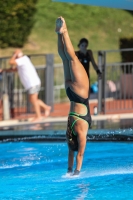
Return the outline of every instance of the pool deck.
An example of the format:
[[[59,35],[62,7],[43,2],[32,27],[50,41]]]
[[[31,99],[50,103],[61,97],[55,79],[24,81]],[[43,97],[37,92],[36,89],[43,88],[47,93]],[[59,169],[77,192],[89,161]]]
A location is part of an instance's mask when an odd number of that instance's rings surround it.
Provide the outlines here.
[[[65,137],[68,112],[69,112],[70,104],[68,103],[63,103],[59,104],[55,104],[53,110],[50,114],[50,116],[38,122],[32,122],[32,118],[33,119],[35,115],[33,114],[29,114],[23,115],[25,114],[18,115],[15,119],[5,120],[0,121],[0,142],[21,141],[37,141],[41,142],[46,141],[66,141],[66,137]],[[112,125],[121,124],[124,120],[124,129],[126,125],[128,129],[130,125],[130,123],[128,126],[127,121],[131,122],[131,127],[133,127],[133,123],[132,121],[133,117],[133,113],[121,113],[107,114],[93,115],[93,109],[95,104],[96,106],[96,102],[94,102],[90,104],[90,110],[92,118],[93,123],[92,125],[92,129],[89,129],[89,133],[87,139],[89,141],[133,141],[133,129],[132,129],[126,133],[125,130],[123,132],[122,130],[118,132],[114,126],[114,131]],[[107,127],[109,124],[109,129],[111,126],[111,132],[109,132]],[[118,128],[123,128],[118,125]],[[102,127],[105,126],[105,128]]]
[[[54,104],[53,111],[51,112],[49,117],[45,118],[40,122],[39,123],[57,122],[65,122],[67,121],[68,111],[69,113],[70,104],[69,102],[66,102],[62,103],[58,103]],[[97,99],[93,100],[90,100],[90,111],[92,118],[93,121],[100,121],[104,120],[113,121],[118,121],[122,119],[133,119],[133,113],[119,113],[107,114],[94,115],[94,107],[97,106]],[[22,114],[17,116],[16,115],[15,119],[5,120],[0,121],[0,128],[5,127],[9,127],[25,125],[35,124],[39,122],[31,122],[34,116],[34,114],[25,114],[27,115]]]
[[[114,122],[112,121],[118,121],[122,119],[133,119],[133,113],[127,113],[123,114],[115,114],[99,115],[92,115],[92,120],[95,121],[99,121],[106,120]],[[25,125],[38,124],[38,122],[31,122],[32,118],[33,117],[30,117],[26,119],[26,121],[22,119],[16,119],[6,120],[0,121],[0,125],[1,129],[3,127],[7,127],[20,126]],[[50,117],[45,118],[39,122],[39,124],[51,122],[66,122],[67,120],[67,116],[53,116],[55,117],[50,116]]]

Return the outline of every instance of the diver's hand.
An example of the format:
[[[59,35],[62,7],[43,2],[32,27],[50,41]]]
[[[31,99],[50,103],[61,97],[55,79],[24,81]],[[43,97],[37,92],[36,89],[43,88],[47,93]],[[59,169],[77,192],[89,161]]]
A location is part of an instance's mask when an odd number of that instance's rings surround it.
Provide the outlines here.
[[[75,168],[73,175],[74,176],[75,175],[79,175],[80,171],[76,169]]]
[[[98,77],[98,79],[102,79],[102,73],[98,68],[97,71],[96,70]]]
[[[68,167],[67,173],[72,173],[73,171],[74,170],[70,167]]]

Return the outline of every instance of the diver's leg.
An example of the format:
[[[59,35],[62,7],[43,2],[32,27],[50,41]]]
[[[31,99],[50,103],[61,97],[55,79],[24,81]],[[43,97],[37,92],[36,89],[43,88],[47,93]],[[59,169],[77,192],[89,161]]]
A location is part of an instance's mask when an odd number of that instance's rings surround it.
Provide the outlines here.
[[[69,65],[69,61],[66,56],[64,50],[64,45],[63,41],[62,36],[61,34],[58,34],[58,52],[62,60],[63,64],[64,71],[65,83],[65,87],[67,88],[69,84],[70,82],[71,84],[71,77]]]
[[[62,20],[61,27],[58,31],[62,36],[64,45],[64,49],[65,53],[66,56],[69,61],[70,72],[72,80],[71,88],[72,88],[74,92],[75,92],[79,95],[85,98],[89,97],[88,96],[89,84],[88,77],[84,68],[80,62],[75,54],[75,52],[69,36],[68,32],[64,18],[60,17],[58,19]]]

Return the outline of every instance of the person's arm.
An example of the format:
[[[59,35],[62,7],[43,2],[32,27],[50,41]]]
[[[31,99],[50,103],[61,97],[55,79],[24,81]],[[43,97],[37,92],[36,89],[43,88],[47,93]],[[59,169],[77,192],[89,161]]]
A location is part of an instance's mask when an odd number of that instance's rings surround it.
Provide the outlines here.
[[[78,151],[76,158],[76,168],[73,175],[78,175],[80,172],[82,165],[84,152],[86,144],[86,137],[79,137],[78,140],[79,144]]]
[[[8,73],[12,72],[16,72],[17,70],[17,68],[13,66],[11,68],[5,69],[0,69],[0,73],[7,72],[7,73],[10,72]]]
[[[7,69],[3,69],[2,72],[4,71],[9,72],[13,72],[17,71],[17,65],[16,61],[17,55],[15,52],[10,59],[9,62],[9,63],[11,66],[11,67]]]
[[[13,67],[11,68],[15,69],[17,65],[16,61],[17,55],[15,52],[11,58],[10,57],[9,64]]]
[[[75,51],[75,54],[78,58],[78,51]]]
[[[88,125],[85,121],[84,123],[84,127],[82,123],[83,128],[81,130],[80,127],[78,131],[77,129],[78,135],[78,152],[76,158],[76,168],[73,175],[79,175],[82,165],[84,153],[86,144],[86,130],[88,130]]]
[[[10,63],[11,67],[7,69],[0,69],[0,73],[6,72],[9,73],[7,72],[12,72],[17,71],[17,64],[15,60],[17,58],[17,54],[15,52],[10,59],[9,61],[9,65]]]
[[[98,78],[102,78],[102,73],[99,69],[94,59],[93,54],[91,50],[88,50],[89,55],[91,60],[91,62],[98,76]]]
[[[67,173],[71,173],[73,171],[74,157],[74,152],[73,151],[69,149],[68,156],[68,169]]]

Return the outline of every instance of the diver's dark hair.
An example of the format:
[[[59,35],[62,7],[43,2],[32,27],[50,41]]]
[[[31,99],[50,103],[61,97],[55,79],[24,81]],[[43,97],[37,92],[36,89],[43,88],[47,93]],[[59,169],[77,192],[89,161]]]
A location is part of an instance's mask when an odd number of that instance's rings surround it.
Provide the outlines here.
[[[78,151],[78,146],[77,135],[76,137],[73,133],[70,137],[70,135],[67,131],[66,134],[66,135],[69,148],[73,151]],[[71,136],[72,136],[72,137],[71,138]]]
[[[86,43],[88,46],[89,42],[86,38],[81,38],[83,39],[80,39],[78,46],[79,48],[80,44],[85,43]]]
[[[66,137],[69,148],[73,151],[78,151],[78,143],[77,136],[72,133],[71,125],[70,122],[70,118],[68,118],[68,122],[67,126]]]

